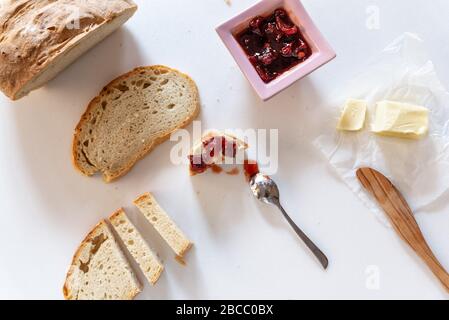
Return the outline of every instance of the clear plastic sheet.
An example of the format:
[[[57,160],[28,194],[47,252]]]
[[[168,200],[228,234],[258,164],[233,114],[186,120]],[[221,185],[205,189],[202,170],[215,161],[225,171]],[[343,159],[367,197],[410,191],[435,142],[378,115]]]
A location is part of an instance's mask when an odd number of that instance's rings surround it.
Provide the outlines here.
[[[355,175],[356,169],[366,166],[375,168],[390,178],[406,198],[415,212],[427,210],[449,193],[449,94],[439,81],[432,62],[428,59],[423,41],[414,34],[406,33],[387,46],[362,72],[354,77],[346,87],[339,91],[342,94],[329,104],[325,110],[329,110],[321,134],[313,143],[319,148],[342,179],[382,221],[386,221],[378,206],[362,189]],[[375,113],[375,103],[382,100],[391,100],[421,105],[430,109],[430,122],[429,135],[418,141],[379,136],[371,132],[372,120]],[[369,102],[368,117],[364,130],[354,133],[336,131],[336,125],[346,98],[364,99]]]

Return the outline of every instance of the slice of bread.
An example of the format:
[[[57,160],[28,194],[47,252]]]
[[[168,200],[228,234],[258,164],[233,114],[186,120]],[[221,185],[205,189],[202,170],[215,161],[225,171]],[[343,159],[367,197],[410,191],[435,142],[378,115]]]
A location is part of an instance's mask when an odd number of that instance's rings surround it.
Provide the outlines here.
[[[120,248],[105,220],[103,220],[91,231],[83,241],[74,255],[72,263],[67,274],[65,283],[63,289],[64,298],[68,300],[131,300],[140,292],[142,287],[135,275],[129,263]]]
[[[199,141],[195,142],[189,156],[190,164],[190,175],[200,174],[211,168],[213,169],[220,165],[220,168],[225,168],[228,173],[238,169],[237,164],[243,164],[246,157],[246,151],[249,147],[247,143],[232,134],[226,133],[215,129],[211,129],[203,133],[202,137]],[[229,148],[233,146],[236,148]]]
[[[153,285],[157,282],[164,268],[157,256],[152,250],[140,233],[129,219],[123,209],[120,209],[109,218],[109,220],[116,231],[135,260],[136,260],[147,279]]]
[[[98,172],[102,173],[105,181],[109,182],[120,177],[128,172],[136,162],[150,152],[159,144],[168,139],[173,132],[191,123],[199,113],[200,107],[199,94],[194,81],[184,74],[164,66],[151,66],[138,68],[116,79],[106,86],[97,97],[92,100],[75,130],[73,146],[73,155],[75,167],[84,174],[90,176]]]
[[[173,250],[178,257],[184,257],[185,253],[191,248],[193,244],[184,234],[163,209],[159,205],[152,194],[146,193],[134,201],[135,204],[146,218],[154,227],[162,237]]]
[[[74,0],[22,0],[18,1],[0,1],[0,89],[9,97],[14,100],[24,97],[31,91],[42,86],[82,55],[117,29],[134,15],[137,9],[136,4],[131,0],[100,0],[96,1]]]

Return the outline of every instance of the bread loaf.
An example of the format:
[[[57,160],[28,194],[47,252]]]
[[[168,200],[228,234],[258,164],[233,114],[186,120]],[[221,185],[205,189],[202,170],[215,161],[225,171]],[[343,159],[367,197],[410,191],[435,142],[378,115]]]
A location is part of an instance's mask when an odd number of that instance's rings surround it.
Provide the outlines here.
[[[14,100],[21,98],[33,90],[40,87],[53,78],[75,60],[126,22],[138,8],[132,0],[2,0],[0,7],[0,89],[9,97]]]

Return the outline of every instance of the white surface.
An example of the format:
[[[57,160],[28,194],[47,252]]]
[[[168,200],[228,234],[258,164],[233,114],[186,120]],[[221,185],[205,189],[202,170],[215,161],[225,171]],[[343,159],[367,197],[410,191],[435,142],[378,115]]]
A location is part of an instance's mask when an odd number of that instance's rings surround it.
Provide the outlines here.
[[[339,55],[335,61],[301,81],[267,103],[260,102],[215,34],[214,27],[255,1],[235,0],[230,8],[221,0],[177,0],[141,1],[138,13],[126,26],[87,54],[43,89],[16,103],[0,97],[0,180],[0,212],[3,229],[0,235],[0,298],[60,298],[66,269],[78,244],[93,225],[121,206],[125,206],[165,261],[166,270],[156,288],[147,287],[140,298],[154,299],[177,298],[284,298],[293,299],[316,298],[448,298],[446,294],[427,268],[400,242],[394,232],[385,228],[335,176],[319,153],[311,145],[310,128],[321,125],[317,108],[334,87],[356,71],[372,53],[379,50],[404,31],[416,32],[426,41],[443,84],[449,88],[448,60],[449,52],[447,15],[449,4],[446,0],[423,1],[304,0],[305,6]],[[172,143],[166,143],[142,161],[125,178],[107,186],[98,178],[89,179],[78,174],[71,165],[70,150],[73,130],[87,104],[109,80],[138,65],[164,64],[178,68],[192,75],[199,85],[203,104],[201,119],[205,128],[280,128],[280,169],[275,178],[279,183],[286,209],[328,255],[331,263],[328,272],[323,272],[276,211],[254,201],[242,177],[207,175],[190,179],[185,168],[171,165],[168,156]],[[151,191],[197,245],[189,255],[187,268],[177,265],[169,249],[144,222],[131,205],[131,201],[143,191]],[[449,268],[448,210],[442,207],[416,216],[427,238],[444,265]],[[380,30],[368,30],[365,25],[369,5],[377,5],[380,10]],[[374,264],[380,270],[380,291],[366,288],[366,269]]]

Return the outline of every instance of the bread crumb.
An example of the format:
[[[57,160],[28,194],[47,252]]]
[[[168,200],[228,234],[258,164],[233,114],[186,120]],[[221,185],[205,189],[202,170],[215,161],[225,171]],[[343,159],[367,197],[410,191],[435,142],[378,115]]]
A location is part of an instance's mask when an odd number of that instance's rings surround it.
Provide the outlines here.
[[[232,0],[224,0],[227,5],[230,6],[232,5]]]

